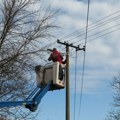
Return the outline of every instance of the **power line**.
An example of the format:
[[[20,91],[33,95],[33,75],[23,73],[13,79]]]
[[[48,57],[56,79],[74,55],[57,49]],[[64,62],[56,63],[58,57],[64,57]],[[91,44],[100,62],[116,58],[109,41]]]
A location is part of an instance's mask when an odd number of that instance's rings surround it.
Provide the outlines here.
[[[116,31],[120,30],[120,28],[118,28],[120,25],[120,24],[116,24],[118,25],[115,25],[103,30],[103,31],[98,32],[94,34],[88,36],[87,39],[89,38],[92,38],[90,40],[86,41],[88,42],[92,41],[96,39],[106,35]],[[77,45],[79,41],[83,41],[84,39],[85,38],[81,39],[77,41],[74,42],[74,44],[77,43]],[[93,38],[90,37],[93,37],[97,35],[97,34],[99,35],[97,37]],[[113,30],[111,29],[115,28],[117,27],[117,29]],[[81,43],[78,45],[84,44],[84,43],[85,42]],[[107,31],[108,31],[110,32],[106,32]],[[101,35],[98,34],[103,34]],[[110,31],[110,30],[111,30],[112,31]]]
[[[105,24],[104,22],[93,27],[88,27],[88,31],[89,33],[97,29],[98,31],[99,28],[103,28],[104,26],[105,25],[110,24],[108,23],[113,22],[113,20],[111,21],[107,21]],[[81,37],[85,35],[85,30],[83,31],[81,31],[81,33],[77,35],[70,39],[68,40],[71,41],[81,36]],[[118,18],[117,16],[117,19],[113,18],[116,20],[120,18],[120,14]],[[76,41],[77,42],[80,40]],[[92,29],[91,30],[91,28],[92,28]]]
[[[98,24],[99,26],[98,27],[94,26],[97,28],[89,27],[87,28],[94,28],[88,31],[89,33],[94,30],[100,28],[104,25],[109,23],[116,19],[120,18],[120,15],[119,15],[113,18],[109,19],[109,21],[105,21],[100,24]],[[104,30],[99,32],[95,34],[93,34],[89,36],[87,37],[89,37],[92,36],[91,37],[99,33],[101,33],[106,30],[109,30],[114,27],[117,26],[118,28],[118,25],[116,25],[114,26],[113,26]],[[100,35],[99,37],[95,37],[97,38],[101,37],[110,33],[113,33],[111,32],[107,32],[109,33],[106,33],[102,35]],[[111,16],[115,14],[120,12],[120,10],[110,15],[109,16]],[[86,33],[85,32],[81,34],[82,36]],[[73,43],[78,43],[78,41],[77,41]],[[76,38],[80,36],[81,35],[77,36],[76,37]],[[82,40],[78,40],[80,41],[84,40],[83,38]],[[118,30],[114,30],[113,32],[116,31]],[[68,41],[72,40],[74,39],[71,39]],[[104,17],[107,18],[108,16]],[[91,41],[94,39],[90,40]],[[66,48],[62,49],[63,50]],[[58,47],[60,47],[59,45]],[[101,18],[101,20],[102,20],[102,19]],[[100,20],[99,19],[99,21],[100,21]],[[107,23],[106,24],[106,22],[107,22]],[[89,24],[89,26],[90,26],[90,25]]]
[[[99,38],[106,35],[117,31],[120,30],[120,28],[118,28],[116,29],[111,31],[101,35],[93,39],[88,40],[87,43],[97,39],[98,38]]]
[[[115,25],[103,30],[103,31],[98,32],[94,34],[88,36],[88,38],[90,38],[97,35],[98,34],[100,34],[112,29],[120,26],[120,24],[116,24],[118,25]],[[73,43],[78,43],[79,41],[83,41],[85,39],[79,39],[81,40],[75,42]],[[108,31],[108,33],[109,33],[109,32]]]
[[[107,19],[108,18],[120,12],[120,10],[119,10],[89,25],[89,26],[91,26],[91,27],[88,27],[89,31],[88,32],[92,31],[99,28],[98,27],[100,28],[100,27],[102,27],[103,25],[107,24],[113,21],[112,21],[120,18],[120,15],[116,16],[110,19]],[[80,29],[70,34],[65,36],[65,37],[62,38],[66,38],[66,36],[68,37],[73,35],[77,33],[78,35],[73,38],[68,40],[70,41],[76,38],[78,38],[79,36],[84,35],[86,33],[82,31],[83,33],[80,34],[79,33],[80,30],[85,29],[85,27]],[[95,26],[95,24],[100,22],[103,20],[107,19],[106,21],[102,22],[103,23],[97,24],[97,26]],[[44,46],[47,46],[48,45],[49,47],[52,46],[50,42],[50,45],[48,44]],[[56,41],[55,42],[53,42],[53,45],[56,43]],[[90,30],[90,28],[94,28]],[[112,32],[108,32],[108,34]],[[77,43],[78,41],[75,42],[74,43]],[[105,33],[105,36],[107,33]],[[96,27],[95,29],[94,27]],[[93,36],[92,34],[91,36]],[[103,36],[101,35],[101,37]],[[85,39],[83,39],[81,41]],[[59,45],[58,47],[60,47]],[[99,37],[96,37],[99,38]],[[92,41],[92,40],[89,40]],[[109,21],[108,20],[109,20]],[[107,23],[106,23],[107,22]],[[93,25],[94,25],[94,26]],[[99,26],[98,25],[99,25]],[[93,27],[92,26],[93,26]],[[97,26],[98,26],[98,27]],[[95,34],[94,34],[95,35]],[[62,49],[63,50],[63,49]]]
[[[85,64],[86,54],[86,50],[85,50],[84,55],[83,64],[82,77],[81,90],[80,98],[79,109],[79,115],[78,113],[79,117],[78,115],[78,120],[80,119],[81,107],[82,100],[83,88],[84,75],[85,71]],[[85,49],[86,49],[87,38],[88,30],[89,14],[90,0],[88,0],[88,6],[87,15],[86,28],[85,41]]]
[[[120,30],[120,28],[117,28],[117,29],[110,31],[101,35],[87,41],[87,43],[88,43],[102,37],[106,35],[117,31]],[[82,44],[78,44],[80,45],[84,44],[84,42],[80,43]],[[72,51],[71,54],[73,53]]]
[[[104,20],[120,12],[120,10],[117,11],[113,13],[108,15],[109,15],[93,23],[92,23],[89,26],[95,25],[94,24],[101,22],[102,20]],[[85,27],[82,28],[81,29],[79,29],[76,31],[75,32],[69,34],[61,38],[59,38],[64,40],[64,39],[72,36],[78,34],[81,30],[85,29]],[[117,17],[120,16],[119,14]],[[108,21],[109,19],[105,21]],[[111,21],[113,18],[112,19],[110,19]],[[115,18],[115,17],[114,18]]]
[[[116,27],[119,27],[120,25],[118,26],[118,25],[116,25],[109,28],[108,28],[100,32],[98,32],[102,34],[94,38],[91,38],[90,40],[87,40],[87,43],[95,40],[99,38],[100,38],[108,34],[112,33],[117,31],[120,30],[120,28],[118,28],[114,30],[111,30],[111,28],[116,28]],[[88,36],[88,38],[87,39],[90,37],[94,36],[99,33],[93,34],[91,36]],[[111,30],[111,31],[107,32],[107,33],[104,33],[103,31],[106,31],[106,30]],[[81,45],[84,44],[84,42],[80,43],[79,45]],[[79,40],[79,41],[83,41],[85,39]],[[73,43],[78,43],[78,41]],[[61,49],[64,50],[65,48]],[[71,51],[70,53],[72,53]],[[103,32],[103,33],[102,33]]]
[[[104,25],[106,21],[108,23],[112,21],[107,21],[110,20],[114,21],[112,20],[117,19],[120,17],[120,15],[118,15],[110,19],[109,19],[106,18],[110,18],[110,17],[119,13],[120,13],[120,10],[119,10],[115,12],[111,14],[110,14],[103,18],[99,20],[94,22],[94,23],[89,24],[89,26],[95,25],[96,24],[106,19],[108,20],[105,21],[97,25],[100,25],[104,23]],[[79,29],[76,31],[65,36],[61,38],[61,40],[65,40],[63,39],[70,37],[68,36],[72,36],[77,33],[77,34],[81,32],[80,31],[84,29],[85,31],[85,27],[84,27],[80,29]],[[92,28],[93,27],[88,27],[88,29]],[[57,43],[55,42],[57,41],[53,42],[53,44]],[[98,27],[97,26],[97,28],[98,28]],[[69,40],[70,40],[70,39],[69,38]],[[50,44],[51,44],[51,43],[50,42]],[[49,45],[49,44],[48,43],[48,45]]]

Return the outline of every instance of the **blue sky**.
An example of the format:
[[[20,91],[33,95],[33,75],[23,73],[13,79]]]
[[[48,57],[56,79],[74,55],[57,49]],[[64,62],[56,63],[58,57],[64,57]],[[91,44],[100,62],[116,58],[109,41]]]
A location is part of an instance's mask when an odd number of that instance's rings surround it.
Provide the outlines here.
[[[112,107],[113,98],[113,91],[109,83],[112,82],[114,76],[116,76],[120,70],[119,65],[120,67],[120,39],[119,41],[120,35],[120,30],[114,32],[110,32],[120,28],[119,26],[120,22],[119,18],[120,12],[114,13],[119,10],[120,2],[119,0],[91,0],[90,7],[88,36],[88,40],[94,40],[87,43],[86,56],[85,72],[83,88],[83,95],[82,99],[80,119],[83,120],[105,120],[107,114]],[[43,0],[45,6],[50,5],[53,10],[61,9],[58,15],[55,19],[56,24],[62,27],[53,33],[57,36],[52,40],[55,41],[58,37],[62,41],[67,41],[76,45],[80,44],[84,45],[83,41],[79,41],[84,39],[85,34],[75,37],[79,34],[76,34],[73,36],[62,39],[66,35],[74,32],[86,26],[86,22],[87,0]],[[65,88],[64,90],[49,92],[46,95],[42,100],[38,108],[39,114],[37,118],[39,120],[65,120]],[[70,49],[71,53],[70,60],[70,102],[71,107],[70,112],[71,116],[71,120],[73,120],[74,112],[74,99],[75,79],[74,70],[75,64],[75,60],[74,56],[75,52],[74,50]],[[81,79],[82,69],[83,55],[83,51],[79,51],[78,54],[77,78],[77,85],[76,112],[75,116],[76,120],[78,120],[79,112]],[[54,46],[50,46],[50,48],[57,47],[60,51],[65,52],[64,47],[57,44],[52,45]],[[100,23],[95,22],[103,18]],[[102,35],[109,32],[111,34]],[[109,15],[112,15],[106,18],[104,18]],[[46,60],[48,56],[47,53]]]

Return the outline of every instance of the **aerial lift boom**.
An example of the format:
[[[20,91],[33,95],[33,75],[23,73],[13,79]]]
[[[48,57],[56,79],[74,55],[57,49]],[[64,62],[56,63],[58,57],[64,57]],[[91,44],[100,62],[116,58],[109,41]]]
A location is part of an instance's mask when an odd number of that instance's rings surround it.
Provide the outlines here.
[[[25,101],[12,101],[0,102],[0,107],[13,107],[20,106],[24,106],[29,109],[29,110],[34,112],[37,108],[38,104],[42,101],[41,100],[48,91],[49,91],[51,83],[48,84],[44,87],[40,89],[40,88],[37,87],[29,96]]]
[[[62,80],[59,79],[61,75],[60,74],[62,73],[59,73],[61,68],[61,65],[60,67],[59,62],[55,62],[57,63],[54,63],[50,65],[44,66],[46,67],[41,66],[37,66],[35,70],[36,71],[37,79],[37,86],[27,98],[23,101],[12,101],[0,102],[0,108],[7,107],[26,106],[25,107],[29,109],[29,110],[34,112],[37,108],[39,104],[41,101],[41,100],[48,91],[52,90],[63,89],[64,87],[64,80],[60,81]],[[62,75],[63,77],[63,72]]]

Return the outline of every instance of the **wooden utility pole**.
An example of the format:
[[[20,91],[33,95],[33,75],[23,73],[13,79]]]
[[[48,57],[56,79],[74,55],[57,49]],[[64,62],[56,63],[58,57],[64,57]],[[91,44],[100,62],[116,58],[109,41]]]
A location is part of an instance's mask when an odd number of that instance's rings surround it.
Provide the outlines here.
[[[66,120],[70,120],[70,99],[69,96],[70,98],[69,84],[69,47],[70,46],[66,45]]]
[[[60,40],[57,40],[57,43],[61,44],[66,46],[66,120],[70,120],[70,96],[69,83],[69,47],[73,47],[74,48],[78,51],[79,50],[84,50],[85,52],[85,47],[81,48],[79,46],[75,46],[72,44],[70,44],[66,42],[60,42]]]

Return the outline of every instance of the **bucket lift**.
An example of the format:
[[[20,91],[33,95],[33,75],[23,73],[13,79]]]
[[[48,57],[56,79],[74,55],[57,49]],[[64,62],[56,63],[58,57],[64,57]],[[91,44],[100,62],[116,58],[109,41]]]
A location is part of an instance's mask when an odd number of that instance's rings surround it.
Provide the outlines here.
[[[0,108],[6,107],[10,107],[23,106],[27,108],[31,111],[33,112],[36,111],[36,110],[38,106],[41,101],[41,100],[48,91],[53,90],[64,89],[65,77],[65,67],[63,67],[63,66],[58,63],[60,62],[56,62],[54,63],[45,65],[47,66],[42,66],[40,65],[35,67],[36,74],[37,86],[31,93],[24,101],[3,101],[5,102],[1,101],[0,104]]]
[[[41,87],[49,83],[50,82],[52,82],[50,90],[64,89],[62,88],[64,88],[65,80],[65,66],[64,66],[58,62],[53,62],[55,63],[44,65],[46,66],[40,66],[40,65],[35,67],[36,75],[37,86],[40,86]]]

